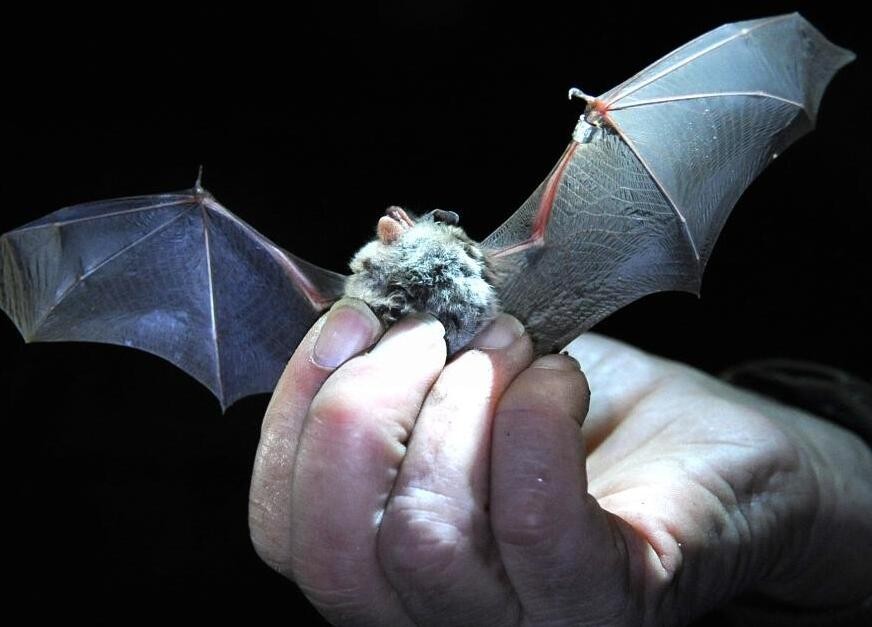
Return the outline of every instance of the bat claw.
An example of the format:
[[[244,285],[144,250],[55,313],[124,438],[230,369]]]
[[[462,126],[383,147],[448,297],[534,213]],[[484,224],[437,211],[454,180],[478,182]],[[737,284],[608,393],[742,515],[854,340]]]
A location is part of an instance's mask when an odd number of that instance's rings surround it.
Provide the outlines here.
[[[574,87],[569,90],[568,95],[568,99],[570,100],[574,97],[580,98],[589,103],[595,99],[593,97],[585,93],[581,90],[575,87]]]

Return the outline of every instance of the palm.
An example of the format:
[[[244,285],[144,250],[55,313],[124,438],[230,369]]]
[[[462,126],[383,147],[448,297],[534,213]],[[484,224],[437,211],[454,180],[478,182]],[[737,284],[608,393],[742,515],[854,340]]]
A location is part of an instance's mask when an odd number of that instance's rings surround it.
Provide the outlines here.
[[[772,416],[786,411],[779,406],[730,387],[685,366],[657,358],[605,338],[589,335],[573,342],[569,351],[585,365],[592,392],[591,407],[584,426],[590,492],[604,509],[612,513],[621,532],[642,539],[654,552],[626,556],[642,569],[645,588],[677,606],[675,597],[691,588],[686,585],[675,586],[677,573],[689,564],[706,563],[706,569],[693,572],[693,589],[717,590],[726,598],[748,584],[756,564],[739,560],[736,550],[753,527],[774,533],[779,530],[761,520],[792,508],[788,501],[802,497],[778,494],[778,484],[787,484],[797,467],[795,447]],[[765,416],[756,409],[762,404],[769,410]]]

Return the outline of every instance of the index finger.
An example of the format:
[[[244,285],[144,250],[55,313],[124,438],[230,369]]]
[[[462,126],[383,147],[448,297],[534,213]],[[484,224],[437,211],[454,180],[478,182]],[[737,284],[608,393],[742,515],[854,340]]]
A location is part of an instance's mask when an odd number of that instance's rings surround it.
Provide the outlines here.
[[[287,576],[290,572],[290,493],[299,439],[310,403],[327,378],[337,367],[375,342],[382,331],[379,321],[366,304],[356,299],[341,299],[309,331],[292,356],[277,385],[265,415],[253,471],[249,502],[249,524],[252,541],[259,556],[272,567]]]
[[[428,391],[446,362],[445,328],[432,316],[414,315],[397,322],[371,352],[347,363],[325,383],[311,404],[301,437],[291,494],[292,519],[293,573],[296,582],[322,614],[334,624],[409,624],[409,620],[393,589],[388,585],[377,558],[376,539],[383,512],[405,452],[406,443]]]

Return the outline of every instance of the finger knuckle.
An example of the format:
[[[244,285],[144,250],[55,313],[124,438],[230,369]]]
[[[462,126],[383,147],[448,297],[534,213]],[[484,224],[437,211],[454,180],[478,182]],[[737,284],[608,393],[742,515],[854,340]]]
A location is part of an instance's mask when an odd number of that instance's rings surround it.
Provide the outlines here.
[[[405,494],[394,496],[385,514],[379,533],[379,557],[386,570],[402,577],[426,577],[432,582],[434,578],[445,577],[458,561],[461,543],[469,527],[457,514],[450,498],[439,494],[422,490],[414,490]]]
[[[330,393],[315,399],[310,408],[308,417],[310,438],[326,440],[342,446],[357,446],[369,444],[379,446],[395,442],[403,443],[407,441],[414,416],[401,404],[387,405],[367,391],[362,390],[359,394],[351,394],[342,392]]]
[[[309,409],[309,419],[317,424],[323,424],[333,429],[340,429],[345,426],[355,423],[361,411],[361,407],[365,406],[365,401],[358,395],[347,394],[340,390],[325,390],[323,394],[319,394],[313,401]]]

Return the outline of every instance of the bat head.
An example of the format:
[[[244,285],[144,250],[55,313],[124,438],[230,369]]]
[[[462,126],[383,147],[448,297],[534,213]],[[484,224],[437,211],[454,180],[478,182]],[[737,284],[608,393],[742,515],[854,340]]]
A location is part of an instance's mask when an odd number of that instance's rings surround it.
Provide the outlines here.
[[[399,207],[390,207],[379,221],[376,238],[358,251],[349,263],[352,273],[346,284],[344,295],[364,300],[387,326],[410,313],[428,313],[440,320],[445,328],[449,354],[462,349],[483,326],[495,317],[498,307],[491,261],[479,245],[458,226],[459,217],[455,212],[436,209],[416,219]]]

